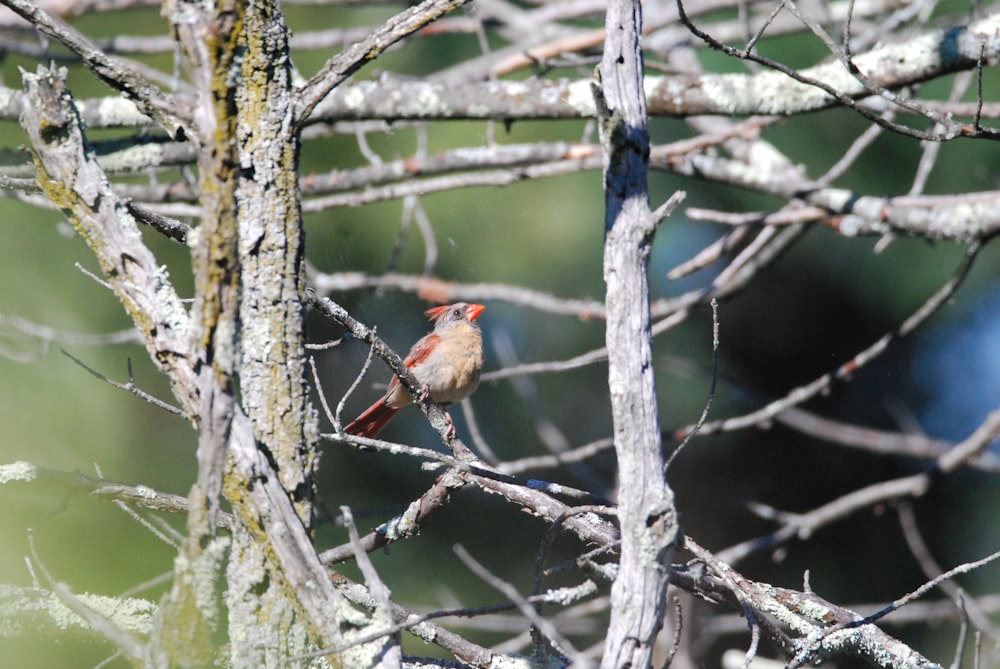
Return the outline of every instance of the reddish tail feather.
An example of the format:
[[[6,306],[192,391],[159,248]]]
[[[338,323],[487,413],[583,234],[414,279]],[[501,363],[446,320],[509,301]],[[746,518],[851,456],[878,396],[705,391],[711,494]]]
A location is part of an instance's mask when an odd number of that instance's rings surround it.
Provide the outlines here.
[[[345,427],[344,431],[349,434],[371,438],[375,438],[387,425],[400,409],[389,406],[385,397],[371,406],[350,424]]]

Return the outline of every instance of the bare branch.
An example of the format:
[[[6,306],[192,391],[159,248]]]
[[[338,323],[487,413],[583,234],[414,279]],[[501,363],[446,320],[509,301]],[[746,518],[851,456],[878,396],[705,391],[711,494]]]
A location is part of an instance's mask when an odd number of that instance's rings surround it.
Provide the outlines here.
[[[151,357],[171,380],[174,393],[188,417],[197,415],[196,385],[191,365],[188,336],[191,328],[187,313],[169,281],[166,272],[143,244],[135,223],[126,206],[113,192],[109,183],[89,152],[80,125],[80,120],[64,87],[63,74],[40,68],[37,74],[24,74],[28,105],[22,122],[38,156],[39,178],[50,198],[71,214],[73,223],[95,253],[116,294],[136,324]],[[59,184],[73,184],[73,190],[61,190]],[[48,132],[54,128],[62,128],[62,133]]]
[[[481,579],[502,593],[515,604],[520,612],[531,621],[533,625],[538,627],[560,653],[567,655],[572,664],[585,667],[590,666],[576,648],[559,632],[557,628],[539,615],[526,597],[521,596],[513,586],[492,574],[469,554],[461,545],[457,544],[454,547],[455,552],[465,565]],[[540,654],[545,650],[541,648],[536,648],[536,652]]]
[[[183,139],[190,136],[189,120],[184,117],[176,103],[126,63],[112,58],[67,24],[27,0],[3,0],[3,4],[15,12],[44,33],[61,42],[79,56],[97,77],[113,88],[126,94],[140,110],[156,120],[172,138]]]
[[[938,458],[931,469],[912,475],[873,484],[849,493],[804,514],[780,514],[783,526],[768,536],[747,541],[719,552],[719,558],[729,562],[735,562],[755,551],[768,548],[795,537],[808,538],[819,528],[861,510],[892,499],[923,496],[939,477],[955,472],[980,454],[1000,436],[1000,408],[988,415],[974,433]]]
[[[774,401],[762,408],[743,416],[714,421],[701,425],[700,432],[704,435],[765,424],[787,408],[799,405],[821,393],[835,382],[847,379],[859,369],[886,351],[892,342],[909,335],[946,304],[967,276],[981,248],[978,243],[967,248],[966,254],[954,275],[915,312],[901,324],[897,330],[888,333],[841,365],[837,369],[791,391],[783,398]],[[682,436],[693,428],[687,426],[677,433]]]
[[[469,0],[425,0],[421,4],[407,9],[395,16],[377,30],[371,33],[361,42],[357,43],[328,61],[324,66],[299,92],[295,116],[296,122],[301,124],[312,115],[313,111],[322,100],[351,74],[375,58],[390,45],[444,15],[465,4]]]
[[[122,384],[111,379],[88,366],[80,360],[64,350],[61,350],[62,353],[91,374],[115,387],[130,393],[159,408],[170,413],[183,417],[186,417],[182,410],[156,398],[149,394],[143,391],[135,385],[132,371],[131,358],[128,362],[128,368],[129,380],[127,384]]]
[[[905,126],[890,123],[856,104],[853,99],[922,81],[949,72],[976,68],[983,46],[996,31],[1000,15],[987,17],[970,25],[930,33],[901,45],[880,47],[853,58],[847,67],[838,62],[798,71],[769,59],[728,47],[694,25],[684,11],[682,0],[678,0],[681,21],[697,36],[713,47],[735,57],[748,59],[765,65],[772,69],[756,75],[715,75],[705,81],[711,85],[698,87],[674,105],[692,114],[700,103],[705,113],[721,99],[732,114],[782,114],[825,108],[839,103],[856,110],[867,118],[894,131],[925,139],[944,140],[963,135],[976,135],[980,132],[971,126],[950,122],[928,109],[922,112],[934,116],[933,120],[946,126],[947,131],[938,136],[915,131]],[[665,90],[649,97],[670,99]],[[999,51],[989,53],[989,59],[998,59]],[[890,101],[905,104],[899,97],[892,96]],[[881,64],[894,62],[896,67],[884,68]],[[696,99],[686,105],[689,96]],[[678,88],[675,92],[685,94]]]

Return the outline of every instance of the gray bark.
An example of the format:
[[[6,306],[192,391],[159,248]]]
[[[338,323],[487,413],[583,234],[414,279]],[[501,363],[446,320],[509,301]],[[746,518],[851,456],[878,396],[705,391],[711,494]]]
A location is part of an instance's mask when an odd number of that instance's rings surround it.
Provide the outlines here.
[[[646,179],[649,150],[642,58],[638,37],[641,31],[641,4],[625,0],[610,3],[606,20],[607,38],[595,95],[601,121],[601,137],[605,153],[604,183],[606,201],[604,275],[607,286],[606,298],[609,387],[619,471],[618,515],[621,529],[621,559],[611,595],[611,615],[602,668],[651,667],[653,647],[663,621],[670,560],[677,531],[673,494],[665,482],[652,355],[648,275],[648,258],[657,221],[649,209]]]

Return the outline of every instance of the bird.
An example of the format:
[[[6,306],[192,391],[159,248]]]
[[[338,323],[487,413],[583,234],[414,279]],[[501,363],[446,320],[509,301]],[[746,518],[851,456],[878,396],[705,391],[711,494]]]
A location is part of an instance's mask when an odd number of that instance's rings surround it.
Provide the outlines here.
[[[409,368],[430,398],[436,403],[445,406],[461,401],[473,393],[478,386],[484,359],[483,343],[481,329],[475,321],[485,308],[482,304],[459,303],[435,307],[423,312],[435,323],[433,331],[416,342],[404,360],[404,364]],[[393,376],[385,395],[344,428],[344,432],[351,435],[375,438],[400,410],[413,402],[412,398],[397,376]]]

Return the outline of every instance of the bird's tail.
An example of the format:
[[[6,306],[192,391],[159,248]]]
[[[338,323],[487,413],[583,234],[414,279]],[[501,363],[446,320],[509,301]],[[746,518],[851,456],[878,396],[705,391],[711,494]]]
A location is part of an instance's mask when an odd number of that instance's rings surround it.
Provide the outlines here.
[[[348,434],[370,438],[375,438],[391,420],[400,409],[394,408],[383,398],[370,407],[351,423],[345,427],[344,431]]]

